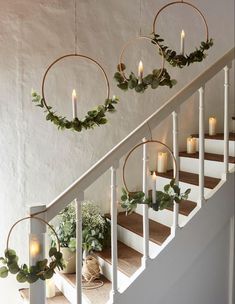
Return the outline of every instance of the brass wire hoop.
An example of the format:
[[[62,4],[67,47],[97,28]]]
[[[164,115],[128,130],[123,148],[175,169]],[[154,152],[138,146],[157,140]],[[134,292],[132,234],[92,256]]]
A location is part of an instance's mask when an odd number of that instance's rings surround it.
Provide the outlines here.
[[[183,4],[188,6],[194,9],[201,17],[203,21],[205,26],[206,40],[207,42],[209,38],[209,32],[208,25],[206,21],[205,17],[201,11],[194,5],[188,2],[184,1],[173,1],[175,2],[171,2],[165,5],[159,10],[155,16],[153,23],[153,33],[155,36],[157,32],[156,29],[156,25],[157,19],[161,12],[167,8],[168,7],[177,4]]]
[[[130,151],[127,155],[124,162],[123,166],[122,175],[123,182],[125,189],[129,194],[134,193],[130,191],[129,190],[126,183],[125,174],[125,170],[127,162],[131,154],[139,147],[145,144],[151,143],[155,144],[159,144],[165,147],[170,154],[172,158],[174,167],[174,171],[173,178],[176,179],[177,169],[177,164],[176,159],[171,149],[165,144],[157,140],[156,140],[150,139],[152,140],[147,140],[138,144],[131,149]]]
[[[53,61],[48,67],[45,72],[43,77],[41,89],[42,91],[42,95],[46,108],[49,110],[46,100],[45,95],[45,88],[46,78],[49,72],[54,65],[60,61],[64,60],[66,58],[71,57],[82,58],[87,60],[93,63],[97,66],[98,66],[100,70],[101,70],[105,80],[107,89],[107,99],[109,99],[110,95],[110,85],[107,74],[101,64],[96,60],[90,57],[85,55],[79,54],[73,53],[75,54],[67,54],[60,57]]]
[[[161,73],[160,73],[159,77],[160,77],[163,71],[165,63],[165,58],[164,58],[162,49],[158,43],[157,42],[153,42],[152,39],[146,36],[139,36],[134,38],[133,38],[128,41],[127,42],[123,47],[120,54],[119,60],[120,72],[125,80],[129,80],[128,79],[126,76],[124,71],[121,67],[124,62],[123,61],[123,56],[127,48],[131,45],[137,41],[135,40],[139,40],[141,39],[149,41],[153,44],[155,44],[158,48],[160,52],[162,59]]]
[[[60,253],[60,244],[58,236],[55,230],[49,223],[42,219],[38,217],[32,216],[27,216],[29,217],[25,217],[19,220],[13,224],[9,231],[7,238],[6,246],[6,250],[9,250],[9,243],[11,234],[16,225],[17,225],[21,222],[29,219],[34,219],[40,221],[48,226],[52,231],[56,237],[57,241],[58,252],[59,251]]]

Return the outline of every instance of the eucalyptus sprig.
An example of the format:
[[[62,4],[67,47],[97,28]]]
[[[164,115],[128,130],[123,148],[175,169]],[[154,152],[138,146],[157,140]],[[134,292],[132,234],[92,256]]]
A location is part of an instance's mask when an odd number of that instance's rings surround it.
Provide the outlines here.
[[[126,68],[125,64],[122,63],[117,66],[117,71],[114,75],[114,79],[116,80],[118,84],[117,85],[121,90],[126,91],[129,89],[133,89],[138,93],[142,93],[149,87],[153,88],[151,89],[156,89],[160,86],[167,86],[171,88],[178,82],[174,79],[171,79],[170,75],[169,74],[165,68],[161,69],[154,69],[151,74],[149,74],[143,78],[141,82],[138,81],[138,77],[132,72],[130,73],[129,78],[125,78],[122,73]]]
[[[164,191],[156,191],[156,200],[155,204],[152,200],[152,196],[146,197],[145,193],[142,191],[137,192],[129,193],[123,187],[122,191],[121,202],[121,207],[125,210],[127,215],[135,211],[139,203],[140,204],[147,204],[151,208],[156,211],[165,209],[173,206],[174,202],[179,203],[183,200],[189,199],[187,198],[192,189],[188,189],[182,194],[179,187],[173,178],[170,183],[164,186]]]
[[[213,39],[209,39],[206,41],[202,41],[199,47],[194,51],[187,55],[179,54],[176,53],[176,51],[172,50],[167,46],[163,44],[164,40],[164,39],[160,37],[161,36],[153,32],[153,36],[152,43],[154,44],[158,43],[157,44],[161,47],[160,54],[163,55],[168,63],[175,67],[183,68],[184,66],[188,66],[193,63],[196,62],[201,62],[208,55],[204,52],[206,51],[213,46]]]
[[[106,99],[103,105],[100,105],[93,109],[87,112],[83,120],[76,118],[70,121],[66,117],[56,114],[52,107],[47,105],[44,99],[37,93],[33,91],[32,94],[32,102],[36,104],[36,106],[43,108],[47,114],[46,116],[46,120],[50,121],[56,125],[60,129],[71,129],[75,131],[80,132],[84,129],[92,129],[96,126],[99,126],[107,123],[108,121],[106,117],[106,113],[108,112],[112,113],[115,112],[115,106],[119,100],[115,95],[113,98]]]
[[[55,269],[62,270],[64,266],[62,253],[54,247],[51,247],[49,253],[49,257],[51,258],[51,262],[46,259],[36,262],[36,264],[32,266],[28,266],[27,264],[19,265],[18,261],[19,259],[15,251],[16,250],[9,249],[5,250],[5,257],[0,257],[0,262],[2,265],[0,268],[0,278],[6,278],[9,273],[16,275],[16,278],[19,283],[23,283],[27,282],[31,284],[35,282],[40,279],[44,280],[52,278],[55,272]]]

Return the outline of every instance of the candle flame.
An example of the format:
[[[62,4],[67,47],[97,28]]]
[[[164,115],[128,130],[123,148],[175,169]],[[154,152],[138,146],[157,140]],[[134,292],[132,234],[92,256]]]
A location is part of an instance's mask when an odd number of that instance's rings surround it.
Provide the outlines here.
[[[138,67],[139,74],[142,73],[143,73],[143,62],[140,60]]]
[[[77,97],[76,90],[74,88],[72,92],[72,97],[75,98]]]
[[[185,33],[183,29],[181,32],[181,37],[184,38],[185,38]]]
[[[155,180],[157,179],[157,176],[155,170],[152,175],[152,179]]]

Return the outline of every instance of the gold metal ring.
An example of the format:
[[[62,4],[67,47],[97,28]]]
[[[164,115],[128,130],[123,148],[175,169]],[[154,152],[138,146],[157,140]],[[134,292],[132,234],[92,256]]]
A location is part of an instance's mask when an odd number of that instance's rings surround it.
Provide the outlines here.
[[[201,11],[195,6],[192,4],[188,2],[182,1],[173,1],[175,2],[171,2],[162,7],[155,16],[153,23],[153,33],[155,34],[157,33],[156,28],[156,22],[158,17],[163,10],[170,6],[177,4],[183,4],[188,6],[194,9],[201,17],[205,25],[206,39],[207,42],[209,38],[209,32],[207,23],[205,18]]]
[[[45,96],[45,84],[48,73],[53,66],[60,61],[61,61],[66,58],[71,57],[82,58],[87,60],[93,63],[99,67],[102,72],[106,83],[107,89],[107,99],[109,99],[110,95],[110,86],[108,78],[106,73],[104,69],[100,63],[94,59],[88,56],[80,54],[67,54],[58,58],[52,62],[46,70],[43,77],[41,91],[42,89],[42,96],[44,100],[45,105],[47,108],[48,110],[48,107]]]
[[[133,148],[130,151],[127,155],[124,162],[123,167],[122,177],[124,186],[126,190],[130,195],[133,192],[130,192],[127,186],[125,178],[125,170],[127,162],[131,154],[139,147],[145,144],[151,143],[158,144],[159,144],[165,147],[170,154],[172,158],[174,167],[174,173],[173,178],[176,179],[177,170],[177,165],[176,158],[175,158],[173,153],[171,149],[165,144],[157,140],[149,140],[142,142],[138,144]]]
[[[60,253],[60,244],[58,236],[55,230],[49,223],[42,219],[38,217],[33,216],[29,216],[24,218],[23,218],[14,223],[10,229],[7,237],[6,250],[10,249],[9,248],[9,242],[11,234],[16,225],[23,221],[30,219],[36,220],[40,221],[49,227],[52,231],[56,237],[58,250]]]
[[[131,39],[123,46],[119,59],[120,72],[126,81],[127,80],[128,80],[126,76],[124,71],[121,68],[121,64],[123,64],[123,56],[125,51],[129,45],[130,45],[137,41],[135,40],[139,40],[141,39],[149,41],[153,44],[155,44],[158,48],[162,56],[162,63],[161,72],[159,76],[159,78],[162,73],[164,68],[165,60],[165,58],[164,58],[162,49],[158,43],[154,41],[150,38],[146,36],[139,36]]]

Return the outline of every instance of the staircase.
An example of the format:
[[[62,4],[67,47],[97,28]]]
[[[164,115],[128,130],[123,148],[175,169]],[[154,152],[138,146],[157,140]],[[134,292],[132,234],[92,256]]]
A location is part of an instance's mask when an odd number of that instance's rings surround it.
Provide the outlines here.
[[[53,303],[93,304],[114,303],[126,304],[131,303],[165,303],[162,299],[167,294],[170,287],[174,285],[186,271],[188,271],[196,256],[200,256],[206,246],[219,232],[227,221],[233,223],[234,213],[234,202],[228,199],[224,202],[224,197],[233,197],[233,187],[235,167],[235,133],[229,133],[228,95],[229,91],[229,70],[234,59],[234,49],[232,49],[168,101],[83,175],[58,197],[47,206],[37,206],[30,209],[30,214],[43,211],[40,215],[43,219],[50,221],[74,199],[77,204],[77,244],[81,244],[81,203],[84,197],[84,191],[107,170],[111,170],[111,203],[110,214],[105,215],[111,220],[111,248],[95,253],[102,268],[102,279],[105,283],[101,288],[92,290],[82,290],[81,279],[82,253],[78,249],[77,256],[77,270],[75,275],[57,273],[54,278],[58,289],[56,297],[45,300],[45,287],[43,282],[37,282],[30,286],[30,294],[28,289],[20,290],[22,303],[38,304]],[[190,197],[179,205],[157,212],[150,210],[145,206],[138,207],[135,213],[127,216],[122,212],[118,213],[116,203],[119,198],[117,194],[117,176],[120,160],[132,147],[143,139],[148,137],[149,128],[156,128],[168,115],[172,115],[173,123],[173,149],[178,165],[177,180],[182,191],[191,188]],[[204,96],[205,84],[221,70],[224,70],[224,132],[213,136],[204,133],[205,127],[204,114],[205,100]],[[188,154],[184,151],[179,151],[178,138],[178,108],[198,90],[199,96],[199,134],[193,134],[197,139],[198,152],[194,154]],[[147,145],[143,145],[143,189],[145,193],[149,192],[147,166]],[[173,169],[158,175],[157,182],[157,190],[162,189],[170,180],[173,176]],[[233,304],[233,272],[231,269],[229,279],[228,304]],[[35,225],[32,220],[30,233],[38,234],[46,231],[44,225],[40,224]],[[232,250],[229,261],[232,266],[234,261]],[[233,226],[231,223],[231,235],[234,236]],[[213,302],[223,304],[228,302]],[[203,233],[206,237],[200,238]]]

